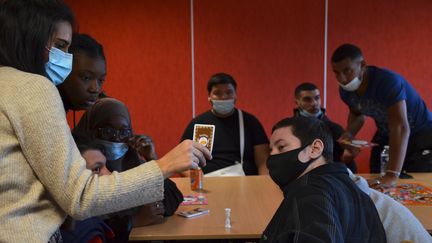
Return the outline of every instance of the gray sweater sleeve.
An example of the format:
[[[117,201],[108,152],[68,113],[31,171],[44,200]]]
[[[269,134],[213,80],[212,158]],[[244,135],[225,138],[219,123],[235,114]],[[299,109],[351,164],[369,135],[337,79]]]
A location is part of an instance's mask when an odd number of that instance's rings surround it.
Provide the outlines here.
[[[25,83],[24,88],[16,92],[21,95],[14,102],[7,102],[7,115],[15,132],[23,153],[33,173],[59,206],[68,214],[77,219],[81,219],[133,207],[163,199],[163,177],[159,168],[154,161],[122,173],[114,173],[109,176],[98,177],[85,168],[85,161],[81,156],[75,144],[66,120],[65,112],[58,92],[54,85],[42,77],[34,79],[36,75],[32,75],[32,79]]]

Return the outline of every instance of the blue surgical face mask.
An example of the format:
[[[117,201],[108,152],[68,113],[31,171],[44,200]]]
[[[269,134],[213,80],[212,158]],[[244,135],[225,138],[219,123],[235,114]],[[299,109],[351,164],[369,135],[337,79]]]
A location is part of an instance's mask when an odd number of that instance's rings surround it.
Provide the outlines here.
[[[226,115],[233,111],[234,107],[234,99],[231,99],[227,100],[211,100],[213,108],[213,110],[217,113],[222,115]]]
[[[120,143],[112,142],[104,140],[97,139],[96,142],[104,147],[105,151],[105,155],[108,161],[109,160],[116,160],[123,157],[125,155],[129,148],[127,144],[125,143]]]
[[[305,117],[314,118],[319,118],[322,114],[323,113],[321,109],[316,113],[311,113],[305,110],[299,108],[299,112],[301,116]]]
[[[66,53],[54,47],[52,47],[49,51],[49,60],[45,65],[45,70],[48,76],[48,77],[56,86],[62,84],[71,71],[72,67],[73,55],[69,53]]]

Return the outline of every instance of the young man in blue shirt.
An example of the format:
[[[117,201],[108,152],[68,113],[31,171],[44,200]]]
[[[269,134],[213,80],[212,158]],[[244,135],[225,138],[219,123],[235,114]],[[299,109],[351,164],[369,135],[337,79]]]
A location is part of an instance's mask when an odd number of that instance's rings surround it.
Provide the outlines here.
[[[332,65],[333,71],[340,86],[339,90],[341,99],[348,105],[350,110],[346,130],[342,137],[344,139],[352,139],[364,124],[364,116],[369,116],[373,118],[377,127],[377,131],[372,141],[380,145],[372,149],[370,164],[372,173],[379,172],[380,162],[380,153],[384,145],[390,145],[390,154],[385,175],[373,182],[373,184],[386,187],[394,186],[402,170],[417,172],[423,172],[432,171],[432,157],[430,151],[432,147],[432,115],[427,108],[423,100],[410,84],[400,75],[389,70],[367,65],[360,49],[352,44],[343,44],[335,50],[332,56]]]

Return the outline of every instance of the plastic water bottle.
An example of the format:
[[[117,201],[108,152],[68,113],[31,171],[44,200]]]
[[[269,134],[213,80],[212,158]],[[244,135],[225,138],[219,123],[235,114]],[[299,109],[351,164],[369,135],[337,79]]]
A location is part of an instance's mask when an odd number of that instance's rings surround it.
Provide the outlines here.
[[[389,146],[387,145],[385,145],[383,150],[382,151],[380,155],[380,175],[383,176],[386,174],[387,165],[389,160]]]

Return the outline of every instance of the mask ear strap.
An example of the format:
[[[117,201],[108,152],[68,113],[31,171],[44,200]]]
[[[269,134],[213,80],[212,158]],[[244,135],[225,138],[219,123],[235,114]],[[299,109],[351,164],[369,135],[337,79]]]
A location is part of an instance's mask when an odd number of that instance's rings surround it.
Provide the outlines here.
[[[306,162],[305,163],[305,164],[310,165],[311,164],[319,158],[321,157],[319,156],[315,158],[309,157],[310,159]]]
[[[315,158],[312,158],[306,163],[310,164],[317,160],[320,156],[319,156]]]
[[[299,150],[297,157],[298,161],[299,161],[303,163],[309,163],[310,160],[306,162],[303,162],[304,161],[300,159],[300,155],[307,147],[311,145],[312,144],[308,144],[306,145],[301,146],[303,147],[298,148]]]

